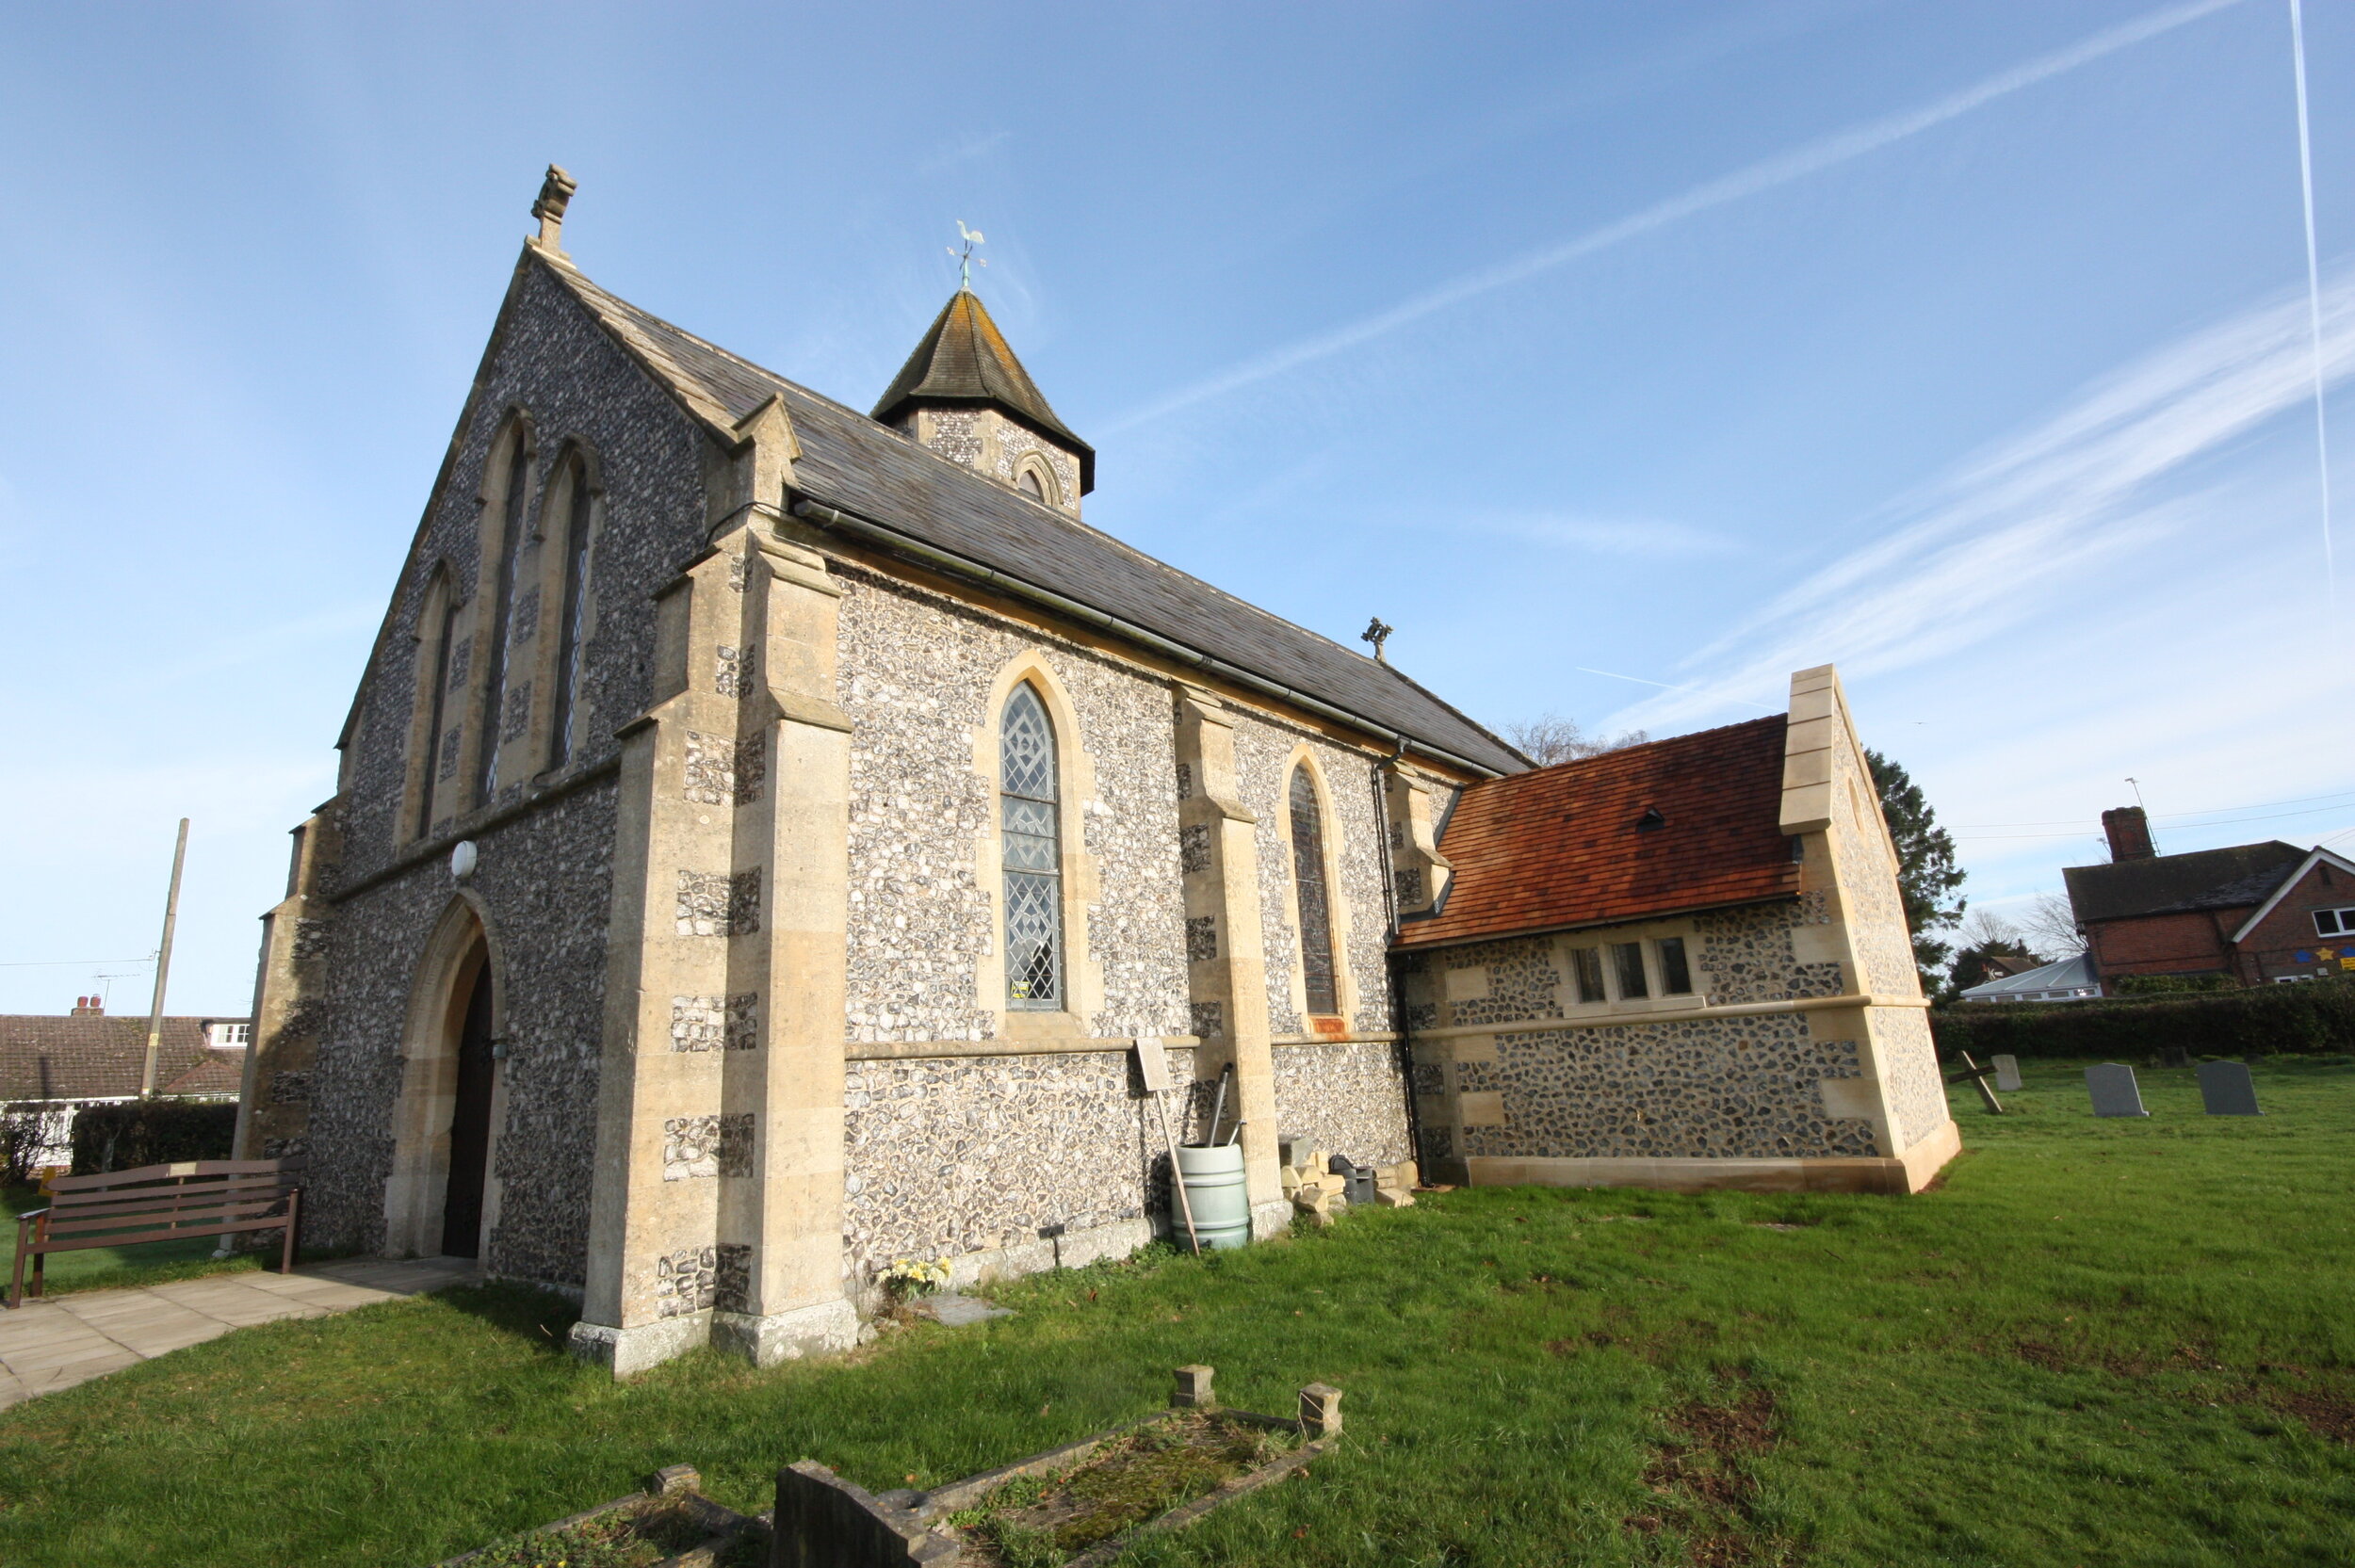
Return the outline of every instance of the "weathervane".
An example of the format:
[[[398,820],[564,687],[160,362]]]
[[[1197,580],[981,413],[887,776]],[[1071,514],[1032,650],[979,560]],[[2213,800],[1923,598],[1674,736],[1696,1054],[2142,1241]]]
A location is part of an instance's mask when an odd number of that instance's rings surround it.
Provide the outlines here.
[[[1372,644],[1376,659],[1387,662],[1384,647],[1387,639],[1395,629],[1381,622],[1377,616],[1370,620],[1369,627],[1361,634],[1361,639]]]
[[[969,291],[971,268],[975,265],[986,267],[986,259],[974,256],[974,246],[985,243],[983,234],[978,231],[969,230],[960,218],[956,224],[963,242],[962,250],[956,247],[948,247],[948,253],[959,260],[961,272],[961,290]]]

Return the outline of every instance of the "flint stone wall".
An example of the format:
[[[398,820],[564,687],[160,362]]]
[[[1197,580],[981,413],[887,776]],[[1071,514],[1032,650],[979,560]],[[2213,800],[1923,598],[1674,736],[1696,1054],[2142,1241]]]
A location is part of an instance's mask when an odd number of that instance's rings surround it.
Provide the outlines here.
[[[447,563],[458,592],[470,602],[479,581],[480,498],[488,450],[513,408],[528,414],[535,435],[526,533],[537,525],[539,503],[567,441],[579,441],[594,454],[604,492],[586,584],[590,609],[578,687],[575,751],[559,778],[595,768],[619,754],[613,733],[650,702],[655,620],[650,600],[703,545],[702,435],[560,287],[530,267],[460,432],[451,470],[422,524],[364,681],[349,752],[343,880],[352,881],[388,864],[410,842],[401,811],[422,603],[437,564]],[[524,633],[539,617],[511,617],[512,680],[528,680],[535,644]],[[537,547],[527,540],[517,571],[518,597],[539,579]],[[481,717],[454,701],[445,727],[471,732]],[[468,602],[461,608],[459,637],[480,638]],[[500,801],[520,799],[533,783],[505,784]]]
[[[1464,1153],[1472,1157],[1773,1157],[1870,1156],[1877,1153],[1869,1122],[1827,1118],[1817,1086],[1819,1079],[1859,1075],[1854,1044],[1812,1039],[1804,1015],[1785,1014],[1738,1019],[1701,1019],[1498,1037],[1496,1061],[1458,1064],[1463,1091],[1502,1091],[1508,1125],[1463,1128]]]
[[[1406,1113],[1406,1088],[1398,1046],[1388,1043],[1357,1042],[1345,1044],[1307,1044],[1277,1047],[1273,1054],[1277,1120],[1283,1136],[1305,1136],[1313,1146],[1347,1155],[1358,1164],[1391,1165],[1413,1156]]]
[[[1298,744],[1307,744],[1324,774],[1330,800],[1330,817],[1323,824],[1340,876],[1327,889],[1337,913],[1345,900],[1350,929],[1346,950],[1336,950],[1337,970],[1345,967],[1356,984],[1356,1007],[1348,1023],[1354,1032],[1383,1032],[1392,1028],[1388,969],[1389,910],[1381,863],[1388,831],[1377,816],[1375,759],[1333,744],[1314,732],[1232,708],[1234,746],[1240,802],[1256,816],[1269,1027],[1276,1035],[1304,1033],[1309,1027],[1294,998],[1295,978],[1300,967],[1300,937],[1290,914],[1293,873],[1281,824],[1289,813],[1289,763]]]
[[[1046,658],[1077,713],[1079,735],[1056,735],[1059,748],[1085,750],[1095,764],[1095,799],[1061,801],[1061,833],[1096,858],[1100,897],[1087,909],[1087,953],[1102,976],[1102,1005],[1084,1025],[1098,1039],[1190,1033],[1175,770],[1175,703],[1170,687],[1081,647],[838,560],[832,574],[847,591],[840,604],[839,702],[853,719],[849,969],[845,1037],[852,1043],[995,1039],[998,1016],[982,1005],[977,966],[997,945],[992,888],[981,884],[980,847],[997,810],[993,782],[975,770],[974,730],[995,736],[999,715],[987,710],[991,684],[1009,662],[1033,649]]]
[[[585,1273],[616,791],[609,782],[590,785],[480,836],[479,866],[464,886],[482,910],[506,1003],[499,1024],[508,1054],[497,1067],[503,1114],[493,1125],[492,1180],[498,1185],[495,1221],[486,1230],[484,1266],[495,1275],[577,1287]],[[374,1251],[384,1245],[384,1185],[394,1158],[393,1121],[403,1073],[402,1037],[427,941],[458,893],[445,863],[437,859],[367,890],[342,907],[330,928],[310,1107],[311,1166],[304,1182],[306,1243]]]
[[[1136,1078],[1129,1052],[1106,1051],[937,1059],[853,1060],[848,1064],[846,1104],[845,1272],[855,1289],[898,1258],[945,1258],[1014,1248],[1058,1233],[1080,1233],[1122,1220],[1159,1220],[1166,1206],[1165,1152],[1160,1113]],[[1166,1049],[1172,1082],[1186,1086],[1194,1073],[1193,1048]],[[1172,1095],[1171,1125],[1186,1137],[1184,1094]]]
[[[619,754],[612,732],[649,703],[655,623],[649,597],[701,548],[704,517],[701,435],[561,288],[528,267],[459,432],[450,471],[423,520],[361,688],[344,766],[344,860],[322,881],[327,897],[390,865],[411,846],[401,816],[415,692],[418,615],[436,565],[446,563],[462,596],[477,591],[483,464],[511,408],[528,412],[535,433],[526,534],[568,440],[593,452],[603,493],[589,564],[574,753],[559,775],[507,784],[495,803],[501,807],[604,766]],[[478,842],[480,865],[467,886],[483,902],[505,1003],[502,1119],[493,1128],[495,1218],[485,1236],[485,1268],[498,1275],[577,1286],[584,1273],[616,790],[609,779],[587,784],[488,832],[456,828]],[[445,859],[438,856],[336,904],[320,938],[328,946],[320,993],[303,1005],[319,1044],[311,1087],[305,1234],[319,1245],[381,1248],[403,1030],[426,940],[455,894]],[[512,669],[520,687],[551,618],[526,613],[511,617]],[[517,572],[519,599],[540,579],[537,546],[526,541]],[[471,729],[482,717],[462,703],[445,727]],[[479,639],[469,604],[460,617],[460,637]]]

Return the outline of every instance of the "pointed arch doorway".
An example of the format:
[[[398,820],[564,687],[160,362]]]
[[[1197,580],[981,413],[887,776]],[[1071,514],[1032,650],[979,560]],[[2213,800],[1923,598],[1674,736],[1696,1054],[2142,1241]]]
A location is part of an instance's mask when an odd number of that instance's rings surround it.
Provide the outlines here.
[[[504,1087],[495,1050],[503,1017],[498,946],[468,894],[454,897],[429,938],[413,990],[402,1052],[401,1084],[394,1116],[394,1156],[385,1186],[384,1253],[396,1256],[480,1257],[498,1220],[499,1184],[495,1176],[495,1145],[503,1116]]]
[[[447,1132],[448,1172],[444,1204],[441,1253],[451,1257],[479,1257],[495,1076],[493,1033],[494,999],[487,952],[476,961],[456,1043],[452,1113]]]

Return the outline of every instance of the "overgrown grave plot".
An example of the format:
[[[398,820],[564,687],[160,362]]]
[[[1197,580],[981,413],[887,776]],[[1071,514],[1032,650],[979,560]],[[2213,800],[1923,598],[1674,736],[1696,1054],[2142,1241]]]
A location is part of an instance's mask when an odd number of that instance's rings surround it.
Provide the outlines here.
[[[1290,1419],[1217,1408],[1211,1392],[1212,1367],[1178,1367],[1171,1410],[934,1490],[869,1495],[820,1464],[804,1461],[778,1474],[774,1568],[1096,1568],[1117,1558],[1141,1532],[1183,1528],[1232,1498],[1298,1472],[1326,1449],[1340,1432],[1340,1390],[1313,1383],[1300,1390],[1298,1417]]]
[[[440,1568],[758,1568],[769,1561],[771,1549],[765,1521],[735,1512],[701,1495],[699,1474],[691,1467],[678,1464],[658,1473],[650,1488],[436,1565]]]

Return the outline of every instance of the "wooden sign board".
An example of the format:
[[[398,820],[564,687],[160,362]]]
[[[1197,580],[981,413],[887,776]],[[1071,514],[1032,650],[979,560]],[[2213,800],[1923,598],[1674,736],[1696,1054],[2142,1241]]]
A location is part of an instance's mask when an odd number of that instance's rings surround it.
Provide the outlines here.
[[[1168,1068],[1166,1053],[1158,1037],[1141,1037],[1134,1040],[1134,1051],[1141,1078],[1146,1092],[1158,1094],[1165,1092],[1172,1087]]]

